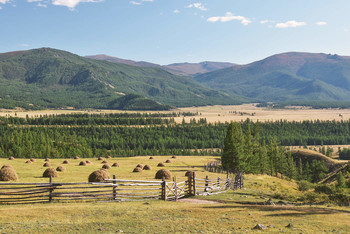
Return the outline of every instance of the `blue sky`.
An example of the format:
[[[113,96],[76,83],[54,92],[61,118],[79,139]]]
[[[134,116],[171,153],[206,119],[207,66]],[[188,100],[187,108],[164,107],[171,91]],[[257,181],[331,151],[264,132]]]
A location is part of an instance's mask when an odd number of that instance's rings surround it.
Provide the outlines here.
[[[223,61],[244,64],[278,53],[291,51],[325,53],[344,55],[350,55],[350,0],[345,0],[0,0],[0,52],[46,47],[50,47],[69,51],[81,55],[105,54],[122,58],[165,64],[180,62]]]

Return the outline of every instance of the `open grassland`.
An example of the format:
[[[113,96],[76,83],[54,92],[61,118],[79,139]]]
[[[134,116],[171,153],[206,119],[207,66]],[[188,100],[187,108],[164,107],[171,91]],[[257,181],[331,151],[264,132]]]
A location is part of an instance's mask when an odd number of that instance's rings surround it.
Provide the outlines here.
[[[119,167],[113,167],[108,170],[110,175],[115,175],[120,179],[132,179],[153,180],[157,171],[162,168],[166,168],[172,172],[173,176],[177,176],[178,180],[181,181],[186,180],[185,174],[188,169],[196,172],[199,178],[204,178],[207,174],[210,178],[223,177],[226,175],[208,172],[203,169],[204,164],[215,160],[219,157],[212,157],[208,156],[204,157],[177,156],[177,159],[172,159],[171,156],[154,156],[154,159],[151,159],[147,156],[141,156],[137,157],[125,157],[105,159],[111,167],[114,162],[118,162]],[[55,168],[59,166],[64,166],[68,170],[59,173],[59,177],[54,178],[54,182],[87,182],[89,174],[96,170],[100,169],[103,165],[101,160],[94,158],[68,159],[69,164],[63,164],[64,159],[50,159],[51,167]],[[48,182],[48,178],[43,178],[42,175],[46,168],[42,166],[45,162],[44,159],[36,159],[36,161],[30,164],[25,163],[28,159],[20,159],[10,160],[2,158],[0,160],[0,165],[9,164],[13,166],[19,178],[18,182],[31,182],[35,183]],[[139,173],[134,173],[133,170],[138,164],[146,165],[147,164],[151,166],[153,170],[144,170]],[[171,159],[171,163],[165,163],[166,167],[157,167],[157,163],[164,162],[168,159]],[[79,162],[87,160],[91,161],[92,163],[85,166],[79,166]]]
[[[252,229],[257,223],[268,227],[267,233],[279,233],[283,231],[290,233],[325,233],[337,232],[346,233],[350,232],[350,225],[349,221],[350,209],[341,207],[289,205],[285,206],[272,206],[262,205],[266,198],[275,196],[276,193],[284,193],[285,201],[301,195],[294,182],[267,176],[259,176],[247,175],[246,180],[246,190],[231,191],[212,196],[196,196],[196,200],[188,199],[177,202],[161,201],[123,202],[101,203],[96,202],[36,204],[32,205],[8,205],[0,206],[0,232],[31,233],[47,232],[58,233],[94,233],[98,232],[111,233],[115,232],[136,233],[187,233],[191,232],[198,233],[229,233],[256,232]],[[293,223],[293,228],[286,227],[289,223]],[[215,202],[209,203],[202,200],[210,200]],[[144,177],[138,174],[139,179]]]
[[[335,120],[337,121],[350,119],[350,109],[316,109],[302,108],[278,109],[273,109],[265,107],[258,107],[254,104],[244,104],[242,105],[219,105],[211,106],[191,107],[174,109],[169,111],[137,111],[140,113],[161,113],[184,112],[191,112],[200,114],[198,115],[185,117],[185,121],[188,122],[192,119],[206,118],[208,122],[212,123],[220,121],[221,122],[225,122],[246,120],[248,118],[254,121],[270,121],[283,120],[292,121],[315,120]],[[48,110],[32,111],[10,110],[0,110],[0,116],[10,115],[11,116],[26,117],[27,114],[30,117],[43,115],[81,113],[88,113],[92,114],[97,113],[120,113],[124,112],[135,113],[136,111],[102,110],[88,110],[84,111],[80,110]],[[184,117],[176,117],[174,121],[181,123]]]

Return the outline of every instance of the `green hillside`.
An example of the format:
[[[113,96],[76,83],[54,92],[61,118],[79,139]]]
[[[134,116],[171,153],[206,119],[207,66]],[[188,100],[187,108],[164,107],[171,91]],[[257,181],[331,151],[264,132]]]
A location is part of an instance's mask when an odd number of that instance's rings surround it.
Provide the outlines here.
[[[227,92],[231,94],[235,94],[260,101],[282,102],[291,101],[350,101],[350,58],[335,55],[304,53],[286,53],[269,57],[263,60],[246,65],[236,66],[196,76],[196,80],[210,87]]]
[[[63,108],[67,107],[84,108],[131,109],[168,109],[172,106],[184,106],[218,104],[239,104],[243,99],[207,88],[187,77],[177,76],[158,68],[145,68],[94,60],[82,57],[63,51],[46,48],[0,54],[0,108],[9,108],[18,107],[38,109],[43,108]]]

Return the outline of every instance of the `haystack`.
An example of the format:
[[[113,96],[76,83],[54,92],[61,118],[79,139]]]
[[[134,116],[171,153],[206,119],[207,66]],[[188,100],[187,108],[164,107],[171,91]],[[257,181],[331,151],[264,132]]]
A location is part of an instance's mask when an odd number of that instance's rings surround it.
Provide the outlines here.
[[[169,159],[164,162],[166,163],[171,163],[173,162]]]
[[[48,162],[51,160],[48,158],[46,158],[45,161]]]
[[[84,161],[81,161],[79,164],[79,166],[86,166],[88,164]]]
[[[147,165],[144,166],[143,170],[152,170],[152,167],[151,166],[147,164]]]
[[[134,168],[133,172],[142,172],[142,168],[138,167]]]
[[[66,168],[62,166],[58,166],[56,169],[56,171],[61,172],[67,171],[66,170]]]
[[[169,180],[170,179],[172,178],[172,175],[170,171],[166,169],[162,169],[158,171],[157,172],[155,176],[156,179],[162,179],[164,176],[164,178]]]
[[[75,157],[73,158],[77,160],[81,158],[79,156],[75,156]]]
[[[101,167],[104,169],[110,169],[112,167],[108,164],[105,164]]]
[[[2,166],[1,169],[5,168],[7,168],[5,167],[10,168],[14,170],[13,166],[8,164],[6,164]]]
[[[63,163],[64,164],[69,164],[69,161],[68,160],[64,160]]]
[[[103,160],[102,163],[103,164],[107,164],[109,162],[107,160]]]
[[[29,164],[33,162],[31,160],[27,160],[26,163],[27,164]]]
[[[189,170],[185,173],[185,176],[190,177],[194,176],[193,175],[193,171]]]
[[[9,157],[9,160],[14,160],[16,158],[12,157]]]
[[[101,160],[99,161],[103,160],[103,157],[99,156],[101,157],[98,157],[98,160]]]
[[[92,164],[92,162],[88,160],[84,161],[88,164]]]
[[[13,166],[5,166],[7,165],[3,166],[1,170],[0,171],[0,181],[17,181],[18,179],[18,177],[15,171],[12,167]]]
[[[178,158],[176,156],[172,156],[173,160],[174,159]]]
[[[43,176],[44,177],[51,177],[49,176],[54,177],[58,177],[58,175],[57,171],[53,168],[48,168],[44,171]]]
[[[104,179],[110,179],[110,176],[107,170],[103,169],[99,170],[93,172],[89,175],[88,180],[90,182],[104,182]]]
[[[142,169],[143,169],[144,166],[141,164],[139,164],[135,167],[138,167]]]
[[[113,163],[112,167],[119,167],[119,166],[118,162],[114,162],[116,163]]]
[[[51,164],[49,162],[45,162],[47,163],[44,163],[43,167],[51,167]]]
[[[158,163],[157,167],[165,167],[165,164],[161,162],[159,163]]]
[[[110,156],[105,157],[108,159],[109,159],[112,157]]]
[[[30,161],[35,162],[36,160],[34,158],[30,158]]]
[[[149,156],[149,159],[153,159],[155,158],[151,156],[150,158]]]

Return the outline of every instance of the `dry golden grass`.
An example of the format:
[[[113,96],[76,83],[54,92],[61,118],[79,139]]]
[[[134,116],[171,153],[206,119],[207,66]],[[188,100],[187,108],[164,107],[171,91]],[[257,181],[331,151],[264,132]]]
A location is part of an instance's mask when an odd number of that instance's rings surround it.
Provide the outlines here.
[[[11,116],[26,117],[26,115],[33,117],[43,115],[81,113],[91,113],[89,114],[98,113],[121,113],[126,112],[133,113],[137,112],[154,113],[189,112],[198,113],[201,115],[185,117],[185,121],[188,122],[192,119],[206,118],[208,122],[225,122],[246,120],[248,118],[254,121],[269,121],[282,120],[280,119],[291,121],[316,120],[345,120],[350,119],[350,109],[318,109],[298,108],[298,107],[287,109],[274,109],[262,107],[258,107],[254,104],[244,104],[242,105],[219,105],[211,106],[193,107],[179,108],[168,111],[130,111],[108,110],[48,110],[32,111],[10,110],[0,110],[0,116],[10,115]],[[174,121],[181,123],[184,117],[176,117]],[[242,116],[239,112],[244,114]],[[343,116],[341,118],[339,114]]]

